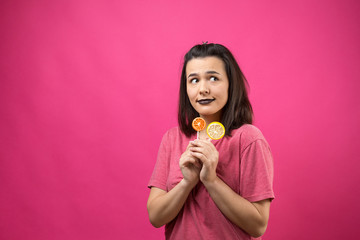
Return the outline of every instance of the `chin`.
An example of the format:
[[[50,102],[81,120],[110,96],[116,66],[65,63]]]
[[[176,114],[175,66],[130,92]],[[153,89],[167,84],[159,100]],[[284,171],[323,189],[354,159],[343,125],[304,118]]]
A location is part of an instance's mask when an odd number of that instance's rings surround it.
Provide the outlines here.
[[[209,110],[201,109],[194,109],[200,114],[198,115],[205,116],[210,116],[220,114],[221,109],[215,109],[217,110],[210,109],[212,110],[208,109]]]
[[[217,112],[210,111],[212,112],[208,111],[198,111],[199,115],[206,116],[210,116],[216,114]]]

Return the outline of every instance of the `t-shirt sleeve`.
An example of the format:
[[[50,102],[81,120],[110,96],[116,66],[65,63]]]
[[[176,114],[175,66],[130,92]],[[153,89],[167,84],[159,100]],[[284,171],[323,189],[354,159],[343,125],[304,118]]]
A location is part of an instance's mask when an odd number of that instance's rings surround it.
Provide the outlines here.
[[[160,188],[161,189],[167,191],[166,182],[167,182],[168,174],[169,157],[168,144],[171,144],[168,140],[169,136],[168,137],[169,133],[168,131],[163,137],[160,145],[154,169],[148,185],[149,188],[154,187]]]
[[[240,195],[249,201],[254,202],[266,199],[274,200],[273,183],[273,159],[270,148],[267,142],[263,139],[258,139],[251,143],[245,148],[241,154],[240,191]]]

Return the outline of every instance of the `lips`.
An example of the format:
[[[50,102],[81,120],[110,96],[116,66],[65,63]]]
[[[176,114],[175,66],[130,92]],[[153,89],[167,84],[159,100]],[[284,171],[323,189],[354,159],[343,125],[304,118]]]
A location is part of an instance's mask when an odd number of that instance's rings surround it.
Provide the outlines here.
[[[198,103],[202,105],[205,105],[210,103],[214,101],[216,99],[200,99],[202,100],[197,100]]]

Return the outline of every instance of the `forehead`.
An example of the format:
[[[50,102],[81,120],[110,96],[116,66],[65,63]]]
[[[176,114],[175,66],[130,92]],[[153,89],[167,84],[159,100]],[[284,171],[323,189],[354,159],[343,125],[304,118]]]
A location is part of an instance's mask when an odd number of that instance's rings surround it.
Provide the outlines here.
[[[186,66],[186,74],[188,75],[192,73],[200,73],[198,74],[208,71],[216,71],[220,73],[225,73],[225,65],[223,61],[220,58],[216,57],[205,57],[201,58],[194,58],[189,61],[188,62]]]

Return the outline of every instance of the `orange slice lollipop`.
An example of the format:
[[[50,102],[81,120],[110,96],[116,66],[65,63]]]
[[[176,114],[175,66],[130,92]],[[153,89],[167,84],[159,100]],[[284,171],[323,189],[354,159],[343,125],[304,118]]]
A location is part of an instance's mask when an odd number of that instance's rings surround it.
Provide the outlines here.
[[[205,129],[206,123],[204,119],[200,117],[198,117],[194,119],[192,123],[192,127],[198,132],[204,129]]]
[[[207,128],[207,133],[210,138],[216,140],[220,139],[224,136],[225,132],[225,127],[219,122],[213,122],[209,124]]]

